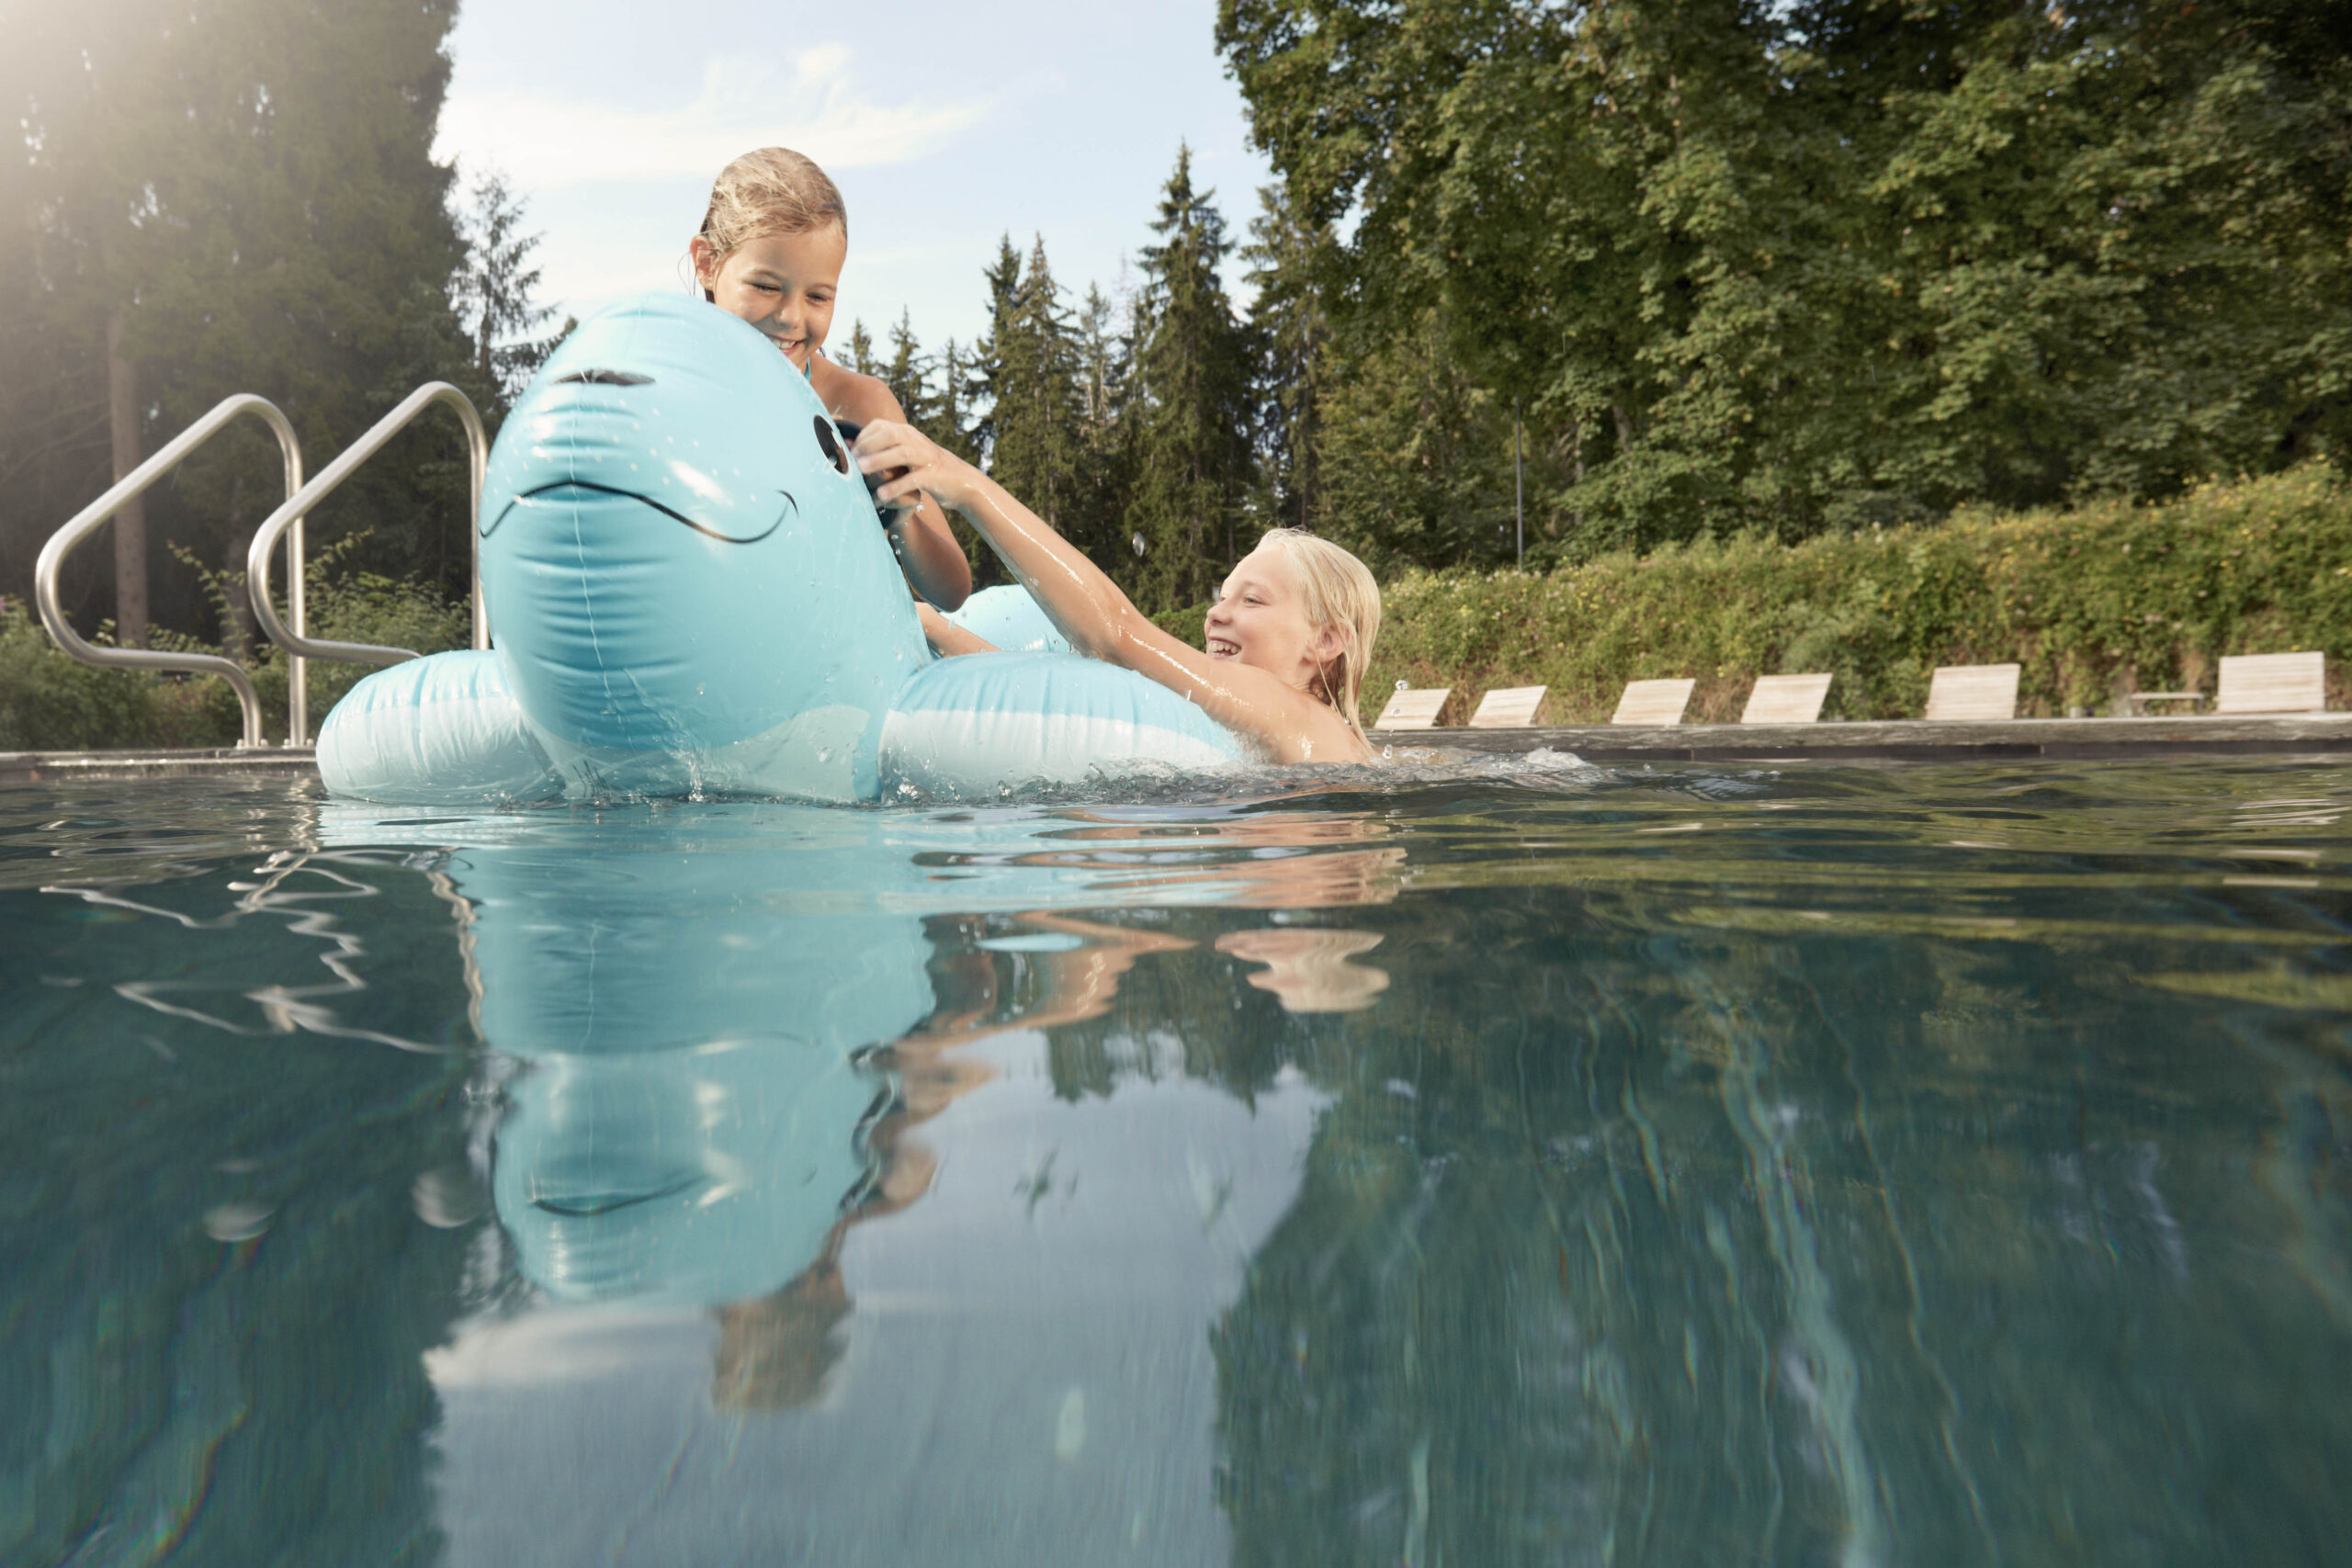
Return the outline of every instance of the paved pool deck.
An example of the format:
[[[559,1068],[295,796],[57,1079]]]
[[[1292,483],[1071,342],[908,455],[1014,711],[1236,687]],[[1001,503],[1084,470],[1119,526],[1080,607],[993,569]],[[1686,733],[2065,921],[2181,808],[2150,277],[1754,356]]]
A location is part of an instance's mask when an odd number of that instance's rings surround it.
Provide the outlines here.
[[[2253,717],[2169,717],[2024,720],[1967,723],[1902,721],[1772,725],[1701,724],[1668,727],[1572,726],[1503,729],[1448,728],[1372,732],[1376,742],[1505,753],[1550,749],[1596,762],[1781,761],[1928,761],[2129,759],[2167,756],[2352,755],[2352,713]],[[139,777],[315,777],[315,755],[310,747],[251,749],[0,753],[0,785]]]

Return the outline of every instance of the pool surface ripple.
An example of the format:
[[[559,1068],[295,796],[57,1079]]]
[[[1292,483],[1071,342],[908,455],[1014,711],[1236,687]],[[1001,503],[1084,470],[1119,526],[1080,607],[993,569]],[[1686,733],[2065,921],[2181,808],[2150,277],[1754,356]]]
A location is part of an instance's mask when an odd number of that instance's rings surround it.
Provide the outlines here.
[[[1581,766],[1547,753],[1475,777],[1437,768],[1247,793],[843,810],[734,801],[470,812],[353,808],[298,774],[0,785],[0,1562],[1079,1564],[2324,1563],[2352,1538],[2352,773],[2320,760]]]

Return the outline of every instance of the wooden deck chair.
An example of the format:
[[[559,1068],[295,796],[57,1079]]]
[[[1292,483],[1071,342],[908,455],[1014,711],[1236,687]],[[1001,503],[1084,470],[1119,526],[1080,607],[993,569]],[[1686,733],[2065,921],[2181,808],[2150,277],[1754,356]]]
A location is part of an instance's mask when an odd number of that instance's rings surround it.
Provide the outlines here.
[[[1374,729],[1426,729],[1434,728],[1452,688],[1412,689],[1400,686],[1374,723]]]
[[[1692,678],[1633,681],[1626,685],[1610,723],[1620,726],[1671,726],[1680,724],[1696,681]]]
[[[1808,724],[1816,722],[1833,680],[1832,673],[1803,673],[1760,676],[1755,683],[1739,722],[1745,725],[1764,724]]]
[[[2020,665],[2011,664],[1937,668],[1933,673],[1924,718],[1929,721],[1962,722],[2007,721],[2015,718],[2016,698]]]
[[[1469,721],[1469,728],[1518,728],[1533,726],[1541,704],[1548,688],[1544,684],[1527,687],[1494,689],[1486,693]]]
[[[2325,712],[2324,654],[2318,650],[2278,654],[2222,657],[2220,662],[2219,692],[2212,710],[2216,715],[2237,714],[2306,713]]]

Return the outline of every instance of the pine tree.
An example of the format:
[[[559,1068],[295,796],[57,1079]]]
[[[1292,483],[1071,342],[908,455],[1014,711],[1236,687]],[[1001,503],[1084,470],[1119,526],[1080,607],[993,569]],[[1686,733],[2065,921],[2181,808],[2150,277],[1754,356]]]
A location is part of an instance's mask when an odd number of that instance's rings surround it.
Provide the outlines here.
[[[552,317],[552,309],[539,305],[534,297],[542,274],[528,261],[543,235],[521,231],[526,204],[495,169],[475,180],[471,192],[473,204],[463,229],[468,249],[467,263],[453,286],[453,295],[471,330],[477,379],[496,390],[500,405],[511,403],[562,334],[537,340],[526,335]],[[499,414],[503,408],[485,410],[486,418]]]
[[[1067,311],[1039,237],[1023,266],[1008,243],[990,276],[998,310],[992,325],[985,377],[990,405],[988,420],[989,474],[1057,531],[1071,534],[1080,430],[1077,361]]]
[[[1309,221],[1283,182],[1260,190],[1262,211],[1251,225],[1251,243],[1241,253],[1253,265],[1249,276],[1255,290],[1250,324],[1260,354],[1261,406],[1264,421],[1262,455],[1270,513],[1282,523],[1313,530],[1321,499],[1317,473],[1317,456],[1331,326],[1322,295],[1336,259],[1337,244],[1330,224]]]
[[[1140,559],[1130,545],[1134,530],[1125,524],[1133,476],[1128,400],[1133,352],[1132,321],[1098,286],[1091,285],[1077,318],[1073,344],[1076,358],[1078,425],[1072,512],[1086,524],[1077,534],[1099,566],[1125,586],[1133,583]]]
[[[976,466],[982,463],[985,454],[978,423],[970,412],[978,397],[978,378],[974,369],[973,355],[950,337],[932,369],[935,377],[925,377],[922,420],[926,434],[942,446]]]
[[[1141,254],[1146,285],[1138,303],[1132,399],[1134,484],[1125,520],[1131,539],[1140,539],[1141,561],[1134,578],[1137,601],[1154,614],[1209,599],[1241,549],[1239,525],[1252,477],[1251,432],[1253,414],[1250,344],[1220,280],[1218,266],[1233,248],[1209,192],[1194,190],[1188,147],[1182,147],[1152,229],[1161,239]]]
[[[996,389],[1002,377],[1001,362],[1001,340],[1016,312],[1021,272],[1021,257],[1011,243],[1009,231],[1001,236],[998,257],[982,270],[989,302],[989,330],[972,348],[969,368],[972,384],[979,400],[989,405],[975,423],[974,433],[985,455],[993,449],[995,430],[993,403]]]
[[[911,420],[920,420],[925,405],[924,362],[918,341],[912,328],[910,312],[903,308],[900,319],[890,330],[891,356],[886,367],[877,372]]]
[[[862,376],[879,376],[881,366],[876,356],[874,342],[862,319],[854,320],[847,346],[847,364],[849,368]]]

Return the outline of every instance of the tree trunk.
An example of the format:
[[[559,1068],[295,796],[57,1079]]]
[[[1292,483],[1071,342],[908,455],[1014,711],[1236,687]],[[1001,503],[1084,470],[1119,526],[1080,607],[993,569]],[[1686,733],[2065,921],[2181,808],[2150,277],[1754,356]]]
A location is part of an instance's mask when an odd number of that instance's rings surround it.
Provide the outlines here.
[[[145,515],[142,497],[130,500],[113,519],[115,566],[117,639],[122,646],[148,646],[148,583]],[[107,320],[107,341],[113,474],[117,483],[129,475],[141,460],[137,383],[134,366],[120,355],[123,316],[119,310]]]

